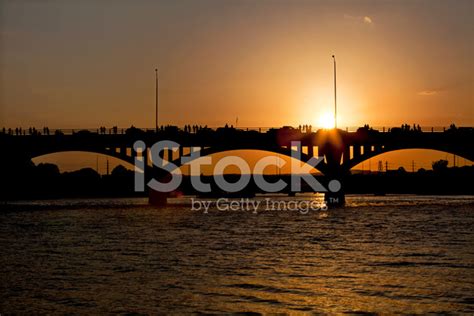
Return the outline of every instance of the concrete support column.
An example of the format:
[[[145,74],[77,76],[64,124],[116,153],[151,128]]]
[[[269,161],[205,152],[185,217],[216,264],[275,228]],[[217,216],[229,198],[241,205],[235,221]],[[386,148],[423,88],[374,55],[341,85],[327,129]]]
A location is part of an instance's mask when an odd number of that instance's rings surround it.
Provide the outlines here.
[[[361,146],[357,144],[358,145],[353,145],[353,154],[354,158],[360,157],[361,155]]]
[[[324,198],[326,205],[330,208],[334,208],[341,207],[345,205],[345,200],[344,175],[339,170],[335,170],[330,172],[326,175],[327,179],[327,187],[328,191],[325,193]]]
[[[145,168],[148,166],[148,148],[145,148],[143,152],[142,153],[142,158],[144,162]]]
[[[168,193],[160,192],[150,189],[149,192],[149,204],[154,206],[163,207],[167,206],[167,203]]]
[[[167,160],[168,162],[172,162],[173,160],[173,152],[172,148],[167,148]]]
[[[371,146],[369,145],[364,145],[363,147],[364,155],[366,155],[370,153],[371,151]]]
[[[343,154],[343,164],[345,164],[349,162],[351,158],[350,157],[350,146],[346,146],[344,149]]]

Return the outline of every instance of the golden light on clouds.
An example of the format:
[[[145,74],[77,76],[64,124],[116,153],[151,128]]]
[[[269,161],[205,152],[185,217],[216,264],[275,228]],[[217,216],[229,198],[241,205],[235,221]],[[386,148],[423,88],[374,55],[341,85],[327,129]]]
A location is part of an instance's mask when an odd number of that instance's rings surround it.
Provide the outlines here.
[[[363,19],[364,23],[371,24],[373,23],[372,19],[370,17],[366,16],[365,15]]]
[[[373,20],[372,17],[366,15],[364,16],[356,16],[348,14],[344,14],[344,18],[350,20],[357,21],[355,22],[360,22],[365,24],[369,24],[369,25],[373,24]]]
[[[430,96],[438,94],[438,91],[434,90],[426,90],[418,92],[418,95],[426,96]]]

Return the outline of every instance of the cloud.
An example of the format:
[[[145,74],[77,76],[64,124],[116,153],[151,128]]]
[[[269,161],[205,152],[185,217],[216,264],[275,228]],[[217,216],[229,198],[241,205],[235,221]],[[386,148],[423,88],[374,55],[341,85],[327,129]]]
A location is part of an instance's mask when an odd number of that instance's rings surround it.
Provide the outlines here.
[[[350,20],[365,24],[370,25],[374,24],[374,23],[372,18],[368,16],[355,16],[347,14],[344,14],[344,18]]]
[[[425,96],[430,96],[435,95],[439,93],[439,91],[435,90],[426,90],[418,92],[418,95]]]
[[[418,95],[423,96],[431,96],[439,94],[466,87],[466,86],[473,85],[474,81],[473,79],[469,79],[467,80],[460,80],[449,83],[448,84],[431,87],[431,89],[423,90],[417,92]]]
[[[364,16],[363,19],[364,23],[371,24],[373,23],[372,19],[369,17],[368,16]]]

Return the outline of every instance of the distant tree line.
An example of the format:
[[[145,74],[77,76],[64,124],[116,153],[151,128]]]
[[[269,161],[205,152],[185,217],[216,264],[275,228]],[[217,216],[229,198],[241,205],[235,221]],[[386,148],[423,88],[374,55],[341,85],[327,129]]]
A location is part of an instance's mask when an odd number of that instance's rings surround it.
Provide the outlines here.
[[[82,197],[124,197],[147,196],[146,192],[134,192],[134,171],[126,169],[123,165],[119,165],[113,169],[110,175],[101,175],[91,168],[85,168],[75,171],[61,173],[57,165],[48,163],[41,163],[36,165],[30,160],[2,164],[3,173],[0,182],[0,200],[39,199],[71,198]],[[402,168],[386,172],[376,172],[368,174],[357,174],[349,175],[343,180],[346,193],[363,193],[372,194],[399,193],[428,194],[474,194],[472,183],[474,176],[474,166],[454,167],[448,168],[448,160],[439,160],[432,163],[433,170],[420,169],[414,173],[408,173]],[[195,194],[189,177],[184,177],[182,185],[177,191],[181,194]],[[213,190],[209,196],[218,196],[226,193],[220,191],[215,184],[212,176],[201,176],[203,182],[210,183]],[[291,182],[288,175],[264,175],[268,182],[274,182],[281,178],[287,183]],[[245,195],[261,193],[253,182],[246,189]],[[226,175],[230,182],[238,180],[239,175]],[[328,180],[323,176],[317,177],[323,185],[327,185]],[[303,183],[302,187],[304,191],[309,191],[309,187]],[[289,193],[287,188],[281,193]]]
[[[108,196],[112,197],[127,196],[138,196],[134,191],[134,172],[121,165],[114,168],[110,175],[101,175],[95,170],[91,168],[85,168],[75,171],[61,173],[57,165],[49,163],[41,163],[36,165],[30,160],[19,164],[19,162],[8,165],[3,164],[3,175],[0,181],[0,196],[2,200],[63,198]]]

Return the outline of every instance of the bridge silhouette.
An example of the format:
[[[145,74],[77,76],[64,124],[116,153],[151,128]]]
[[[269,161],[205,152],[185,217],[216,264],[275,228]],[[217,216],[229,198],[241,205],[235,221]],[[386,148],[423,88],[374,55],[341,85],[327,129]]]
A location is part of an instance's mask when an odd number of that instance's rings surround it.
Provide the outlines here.
[[[58,130],[49,136],[35,132],[30,134],[6,132],[0,133],[0,147],[6,149],[2,157],[3,163],[14,161],[27,161],[37,157],[49,154],[72,151],[81,151],[107,155],[134,165],[136,156],[145,163],[145,174],[164,177],[163,170],[153,165],[150,160],[149,150],[152,145],[161,140],[170,140],[180,144],[180,148],[168,148],[160,154],[164,161],[173,162],[177,167],[181,167],[181,157],[189,156],[191,151],[200,151],[200,157],[232,150],[261,150],[292,157],[297,153],[303,163],[314,157],[324,158],[315,168],[330,179],[338,179],[343,185],[343,178],[350,173],[350,169],[364,161],[384,153],[405,149],[432,149],[456,155],[474,162],[474,128],[470,127],[457,128],[453,126],[438,132],[433,130],[426,132],[419,128],[411,128],[406,125],[381,131],[373,129],[367,125],[352,132],[336,129],[327,130],[321,129],[314,132],[304,131],[299,128],[286,127],[269,129],[265,131],[241,129],[226,127],[214,129],[204,128],[195,129],[192,133],[188,127],[184,130],[174,126],[170,126],[155,130],[146,130],[134,128],[119,131],[115,128],[112,132],[83,130],[66,132]],[[337,192],[326,192],[326,200],[341,204],[344,200],[344,190]],[[144,153],[136,152],[132,147],[137,140],[143,141],[147,148]],[[166,197],[157,198],[158,204],[166,202]],[[300,142],[298,146],[291,146],[294,141]]]

